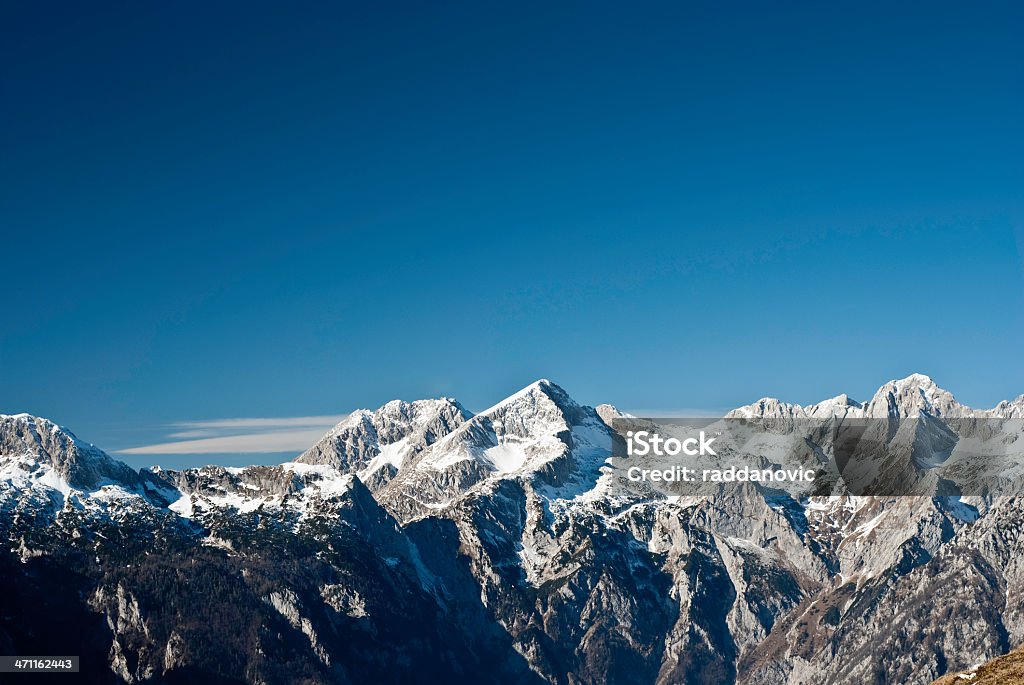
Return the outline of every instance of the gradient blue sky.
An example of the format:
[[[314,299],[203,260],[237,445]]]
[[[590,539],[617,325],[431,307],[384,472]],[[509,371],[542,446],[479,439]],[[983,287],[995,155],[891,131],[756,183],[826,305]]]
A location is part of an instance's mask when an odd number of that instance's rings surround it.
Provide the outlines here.
[[[1021,268],[1024,182],[1024,7],[1019,3],[651,3],[639,8],[620,3],[131,3],[6,3],[1,11],[0,218],[4,313],[0,318],[0,413],[26,411],[52,418],[109,450],[153,443],[215,418],[330,416],[395,398],[453,395],[479,409],[539,377],[551,377],[583,403],[610,402],[640,411],[730,407],[767,395],[806,403],[842,392],[864,398],[889,378],[925,371],[967,403],[986,406],[1024,392],[1024,279]]]

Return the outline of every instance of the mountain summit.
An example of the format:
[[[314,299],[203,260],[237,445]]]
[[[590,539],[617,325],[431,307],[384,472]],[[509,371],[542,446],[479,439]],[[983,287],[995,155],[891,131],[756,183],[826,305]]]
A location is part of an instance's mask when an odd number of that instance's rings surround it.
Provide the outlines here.
[[[387,403],[375,411],[357,410],[341,422],[316,444],[295,460],[301,463],[332,466],[346,472],[357,472],[370,477],[379,470],[396,471],[406,459],[414,456],[450,433],[472,415],[455,401],[446,397],[434,400],[421,400],[410,402],[395,400]]]
[[[83,489],[95,489],[105,481],[132,486],[139,482],[139,475],[124,463],[113,459],[92,445],[84,443],[69,431],[46,419],[24,414],[12,415],[0,415],[0,454],[12,461],[4,468],[12,473],[19,471],[24,475],[39,478],[49,478],[54,485],[65,483],[71,487]]]

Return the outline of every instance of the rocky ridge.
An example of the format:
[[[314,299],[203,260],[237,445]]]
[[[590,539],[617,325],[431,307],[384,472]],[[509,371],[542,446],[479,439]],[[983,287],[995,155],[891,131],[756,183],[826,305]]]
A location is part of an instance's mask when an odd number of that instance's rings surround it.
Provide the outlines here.
[[[94,682],[149,682],[197,676],[229,682],[345,682],[421,680],[428,674],[460,682],[923,683],[1004,653],[1023,641],[1024,505],[1009,497],[814,497],[797,500],[748,482],[719,497],[629,498],[609,487],[605,465],[615,408],[581,406],[553,382],[539,381],[483,412],[472,414],[450,399],[389,403],[377,411],[355,412],[294,462],[273,466],[135,472],[48,421],[25,416],[0,417],[0,533],[5,541],[4,572],[23,597],[61,595],[54,584],[73,589],[74,621],[92,628],[97,641],[80,647],[105,655],[105,667],[90,675]],[[924,375],[885,383],[865,404],[843,396],[805,407],[768,399],[734,410],[733,417],[1020,417],[1024,396],[980,412],[964,406]],[[60,633],[37,613],[16,608],[0,625],[0,650],[59,641]]]

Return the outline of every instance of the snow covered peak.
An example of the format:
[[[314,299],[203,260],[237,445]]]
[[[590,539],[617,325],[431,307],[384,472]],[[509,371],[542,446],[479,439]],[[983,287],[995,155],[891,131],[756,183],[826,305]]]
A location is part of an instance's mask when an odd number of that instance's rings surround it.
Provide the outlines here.
[[[816,406],[822,406],[853,407],[860,407],[863,405],[849,397],[846,393],[843,393],[820,403]]]
[[[302,463],[332,466],[346,472],[358,472],[372,465],[379,467],[386,461],[398,468],[405,458],[420,451],[448,434],[472,415],[450,397],[409,402],[396,400],[387,403],[375,411],[361,410],[354,412],[336,426],[319,442],[294,461]]]
[[[525,438],[547,429],[553,424],[558,424],[563,427],[576,423],[584,409],[572,399],[564,389],[547,379],[540,379],[479,414],[475,417],[498,422],[502,432]]]
[[[894,380],[889,382],[894,383],[915,383],[921,385],[937,386],[931,377],[926,374],[918,373],[915,372],[900,380]]]
[[[866,407],[866,415],[870,417],[905,417],[918,416],[922,411],[934,416],[942,416],[953,417],[971,413],[970,409],[957,402],[951,393],[941,388],[927,375],[915,373],[902,379],[892,380],[880,387]]]
[[[580,405],[555,383],[542,378],[464,422],[448,435],[406,462],[386,486],[375,491],[390,510],[403,519],[413,518],[433,509],[440,508],[479,486],[521,477],[551,488],[574,487],[596,478],[599,467],[611,451],[611,431],[594,409]]]
[[[97,448],[78,439],[75,435],[47,419],[26,414],[0,415],[0,462],[19,462],[21,468],[31,469],[35,464],[49,467],[57,477],[72,487],[87,489],[97,487],[101,482],[109,481],[132,486],[139,482],[139,475],[124,463],[114,460]]]
[[[539,379],[500,401],[496,404],[478,413],[478,415],[488,415],[508,405],[535,403],[543,397],[556,403],[576,404],[561,387],[547,379]]]
[[[1004,400],[997,404],[990,412],[993,416],[1001,418],[1010,418],[1015,419],[1024,418],[1024,395],[1021,395],[1011,401]]]
[[[815,418],[826,418],[834,416],[846,416],[855,417],[863,415],[863,406],[844,393],[833,398],[814,404],[805,406],[783,402],[775,398],[763,398],[755,403],[738,408],[726,414],[726,418],[757,418],[780,419]]]
[[[805,408],[805,412],[808,417],[815,418],[819,418],[833,416],[849,416],[854,417],[861,416],[863,412],[863,405],[849,397],[847,394],[843,393],[837,396],[809,406]]]
[[[727,413],[725,418],[793,418],[803,416],[805,410],[798,404],[786,403],[776,398],[766,397],[753,403],[739,407]]]

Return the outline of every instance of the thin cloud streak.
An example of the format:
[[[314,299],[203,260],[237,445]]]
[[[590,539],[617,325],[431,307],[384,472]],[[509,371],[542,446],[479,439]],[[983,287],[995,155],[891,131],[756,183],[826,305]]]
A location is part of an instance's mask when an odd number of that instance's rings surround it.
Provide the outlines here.
[[[346,413],[338,415],[329,415],[294,417],[230,418],[209,420],[177,422],[169,425],[180,428],[199,429],[268,428],[266,429],[292,427],[333,426],[347,417]]]
[[[348,415],[325,415],[321,416],[266,418],[237,418],[200,421],[179,422],[170,425],[179,428],[188,428],[167,434],[166,438],[180,438],[172,441],[117,450],[116,454],[148,455],[302,452],[314,444],[327,432]]]
[[[732,409],[715,409],[681,408],[679,409],[619,409],[622,411],[634,417],[641,418],[722,418]]]
[[[158,454],[198,454],[221,453],[259,453],[303,451],[314,444],[323,435],[323,431],[318,429],[307,429],[303,430],[247,434],[163,443],[120,450],[116,453],[123,454],[147,455]]]

